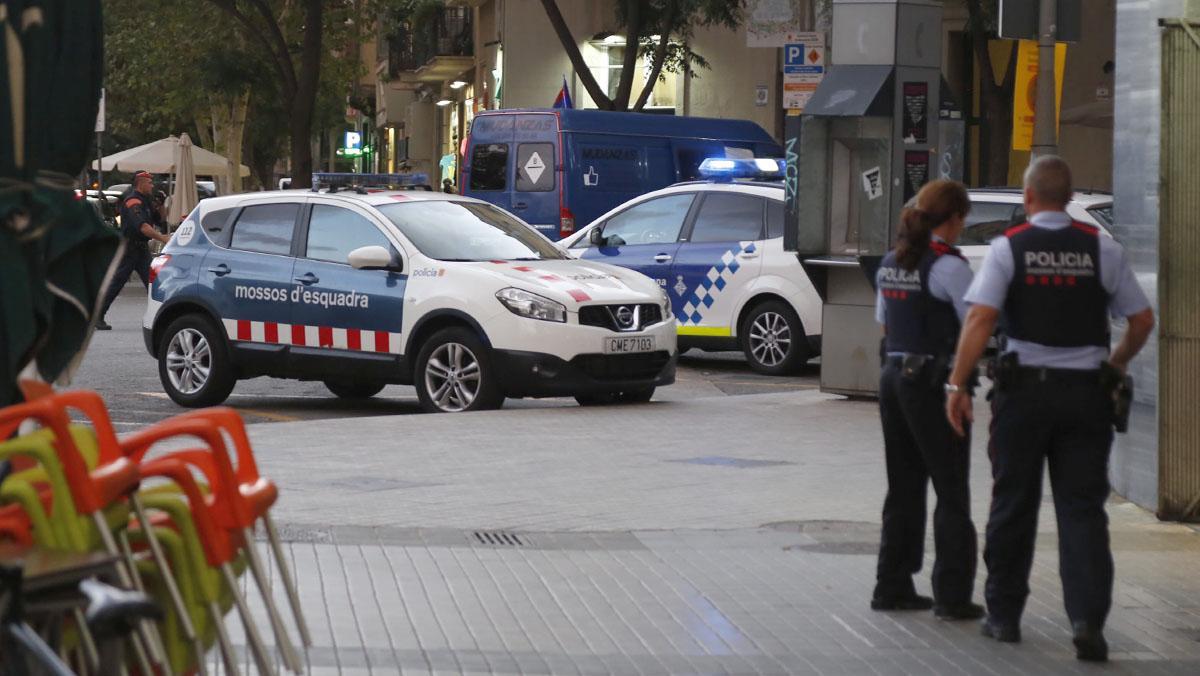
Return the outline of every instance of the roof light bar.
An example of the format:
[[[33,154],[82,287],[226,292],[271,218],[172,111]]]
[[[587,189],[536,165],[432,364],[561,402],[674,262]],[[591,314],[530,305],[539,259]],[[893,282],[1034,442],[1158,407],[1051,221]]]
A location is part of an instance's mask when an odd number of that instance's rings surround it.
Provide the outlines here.
[[[730,181],[736,179],[775,180],[781,180],[786,172],[786,163],[783,159],[761,158],[746,159],[724,158],[706,158],[699,167],[699,174],[707,179],[721,181]]]
[[[324,188],[334,191],[341,189],[362,189],[368,187],[419,187],[428,186],[428,175],[424,173],[391,174],[387,173],[374,174],[362,173],[326,172],[313,172],[312,177],[312,190],[317,191]]]

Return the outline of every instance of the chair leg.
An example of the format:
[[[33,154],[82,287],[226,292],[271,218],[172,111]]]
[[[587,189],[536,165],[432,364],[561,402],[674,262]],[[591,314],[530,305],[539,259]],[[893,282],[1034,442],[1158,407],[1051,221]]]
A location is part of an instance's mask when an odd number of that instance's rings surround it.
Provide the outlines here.
[[[241,531],[246,544],[245,548],[250,569],[264,601],[273,632],[285,666],[294,673],[303,674],[303,667],[299,655],[291,642],[268,583],[264,567],[258,553],[252,529],[246,528]]]
[[[142,624],[150,629],[149,636],[152,659],[160,664],[168,675],[172,673],[169,667],[169,661],[164,641],[157,625],[152,620],[143,620]],[[130,571],[134,590],[146,593],[145,586],[137,567],[136,561],[126,530],[121,530],[118,535],[118,540],[121,551]]]
[[[264,675],[275,673],[265,645],[245,599],[242,595],[237,580],[229,563],[222,563],[220,569],[224,580],[231,592],[247,634],[247,638],[259,672]]]
[[[307,648],[313,645],[310,632],[300,604],[297,588],[293,580],[289,566],[276,528],[269,513],[263,516],[263,520],[272,551],[278,565],[282,583],[285,588],[302,643]]]
[[[198,676],[205,676],[206,672],[203,659],[204,653],[202,644],[196,631],[172,570],[168,563],[139,497],[132,494],[130,501],[140,526],[145,535],[155,563],[159,569],[186,639],[193,645],[197,660]]]
[[[152,634],[157,636],[157,628],[147,620],[138,624],[136,634],[131,637],[139,667],[146,674],[154,673],[150,666],[150,655],[153,651],[154,641],[150,638]],[[121,557],[122,554],[102,514],[98,511],[91,514],[94,524],[98,531],[106,552],[115,557]],[[114,566],[120,584],[126,589],[133,589],[133,583],[130,571],[126,567],[128,561],[118,561]],[[169,671],[169,667],[165,662],[165,658],[152,660],[163,667],[164,673]]]
[[[83,648],[84,661],[87,665],[88,671],[98,671],[100,664],[100,659],[98,650],[94,639],[88,626],[82,609],[78,607],[73,609],[73,618],[80,636],[80,642]]]
[[[237,663],[237,656],[224,623],[223,616],[218,605],[215,601],[211,601],[207,604],[208,612],[216,630],[218,643],[225,671],[230,676],[240,676],[240,670]]]

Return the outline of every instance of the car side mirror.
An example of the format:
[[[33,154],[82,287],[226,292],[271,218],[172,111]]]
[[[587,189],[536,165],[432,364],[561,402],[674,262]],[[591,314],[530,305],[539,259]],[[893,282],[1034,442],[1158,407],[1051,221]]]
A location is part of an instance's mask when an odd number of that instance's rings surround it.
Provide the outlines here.
[[[378,245],[359,247],[348,254],[348,262],[353,268],[361,270],[386,270],[394,272],[403,272],[403,264],[399,256],[394,254],[386,248]]]
[[[602,246],[606,240],[600,227],[596,227],[589,231],[589,242],[594,246]]]

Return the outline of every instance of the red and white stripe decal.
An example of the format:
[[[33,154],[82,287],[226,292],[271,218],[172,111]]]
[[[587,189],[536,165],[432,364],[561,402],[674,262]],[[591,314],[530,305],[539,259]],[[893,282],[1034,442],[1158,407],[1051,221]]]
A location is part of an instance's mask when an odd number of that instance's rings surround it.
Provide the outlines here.
[[[393,332],[301,325],[245,320],[222,319],[224,326],[230,339],[239,341],[336,349],[389,354],[400,354],[402,334]]]

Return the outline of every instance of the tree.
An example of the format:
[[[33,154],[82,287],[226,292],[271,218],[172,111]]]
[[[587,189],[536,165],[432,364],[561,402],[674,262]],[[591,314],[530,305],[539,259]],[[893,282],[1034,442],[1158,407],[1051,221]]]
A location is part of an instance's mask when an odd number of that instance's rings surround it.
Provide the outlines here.
[[[1008,177],[1013,111],[1013,97],[1016,77],[1017,41],[1012,41],[1010,57],[1002,79],[999,83],[994,79],[995,72],[989,43],[997,34],[997,0],[967,0],[969,30],[978,68],[981,87],[979,94],[980,108],[980,183],[987,185],[1004,185],[1008,183]]]
[[[662,76],[663,71],[692,73],[708,66],[706,61],[686,46],[696,27],[719,25],[734,29],[741,24],[745,2],[741,0],[618,0],[616,7],[616,20],[626,31],[626,46],[616,92],[611,98],[600,86],[584,60],[577,43],[562,15],[556,0],[540,0],[559,40],[588,94],[601,110],[642,110],[647,102],[655,84]],[[632,91],[636,76],[636,65],[639,55],[647,60],[649,72],[642,90],[631,105]]]
[[[273,3],[269,0],[208,0],[235,20],[246,40],[256,45],[268,56],[283,100],[288,102],[288,124],[293,187],[310,187],[313,164],[311,143],[320,75],[324,4],[323,0],[296,0],[303,15],[291,16],[292,2]],[[289,40],[288,33],[302,33],[297,57],[293,53],[293,42]]]

